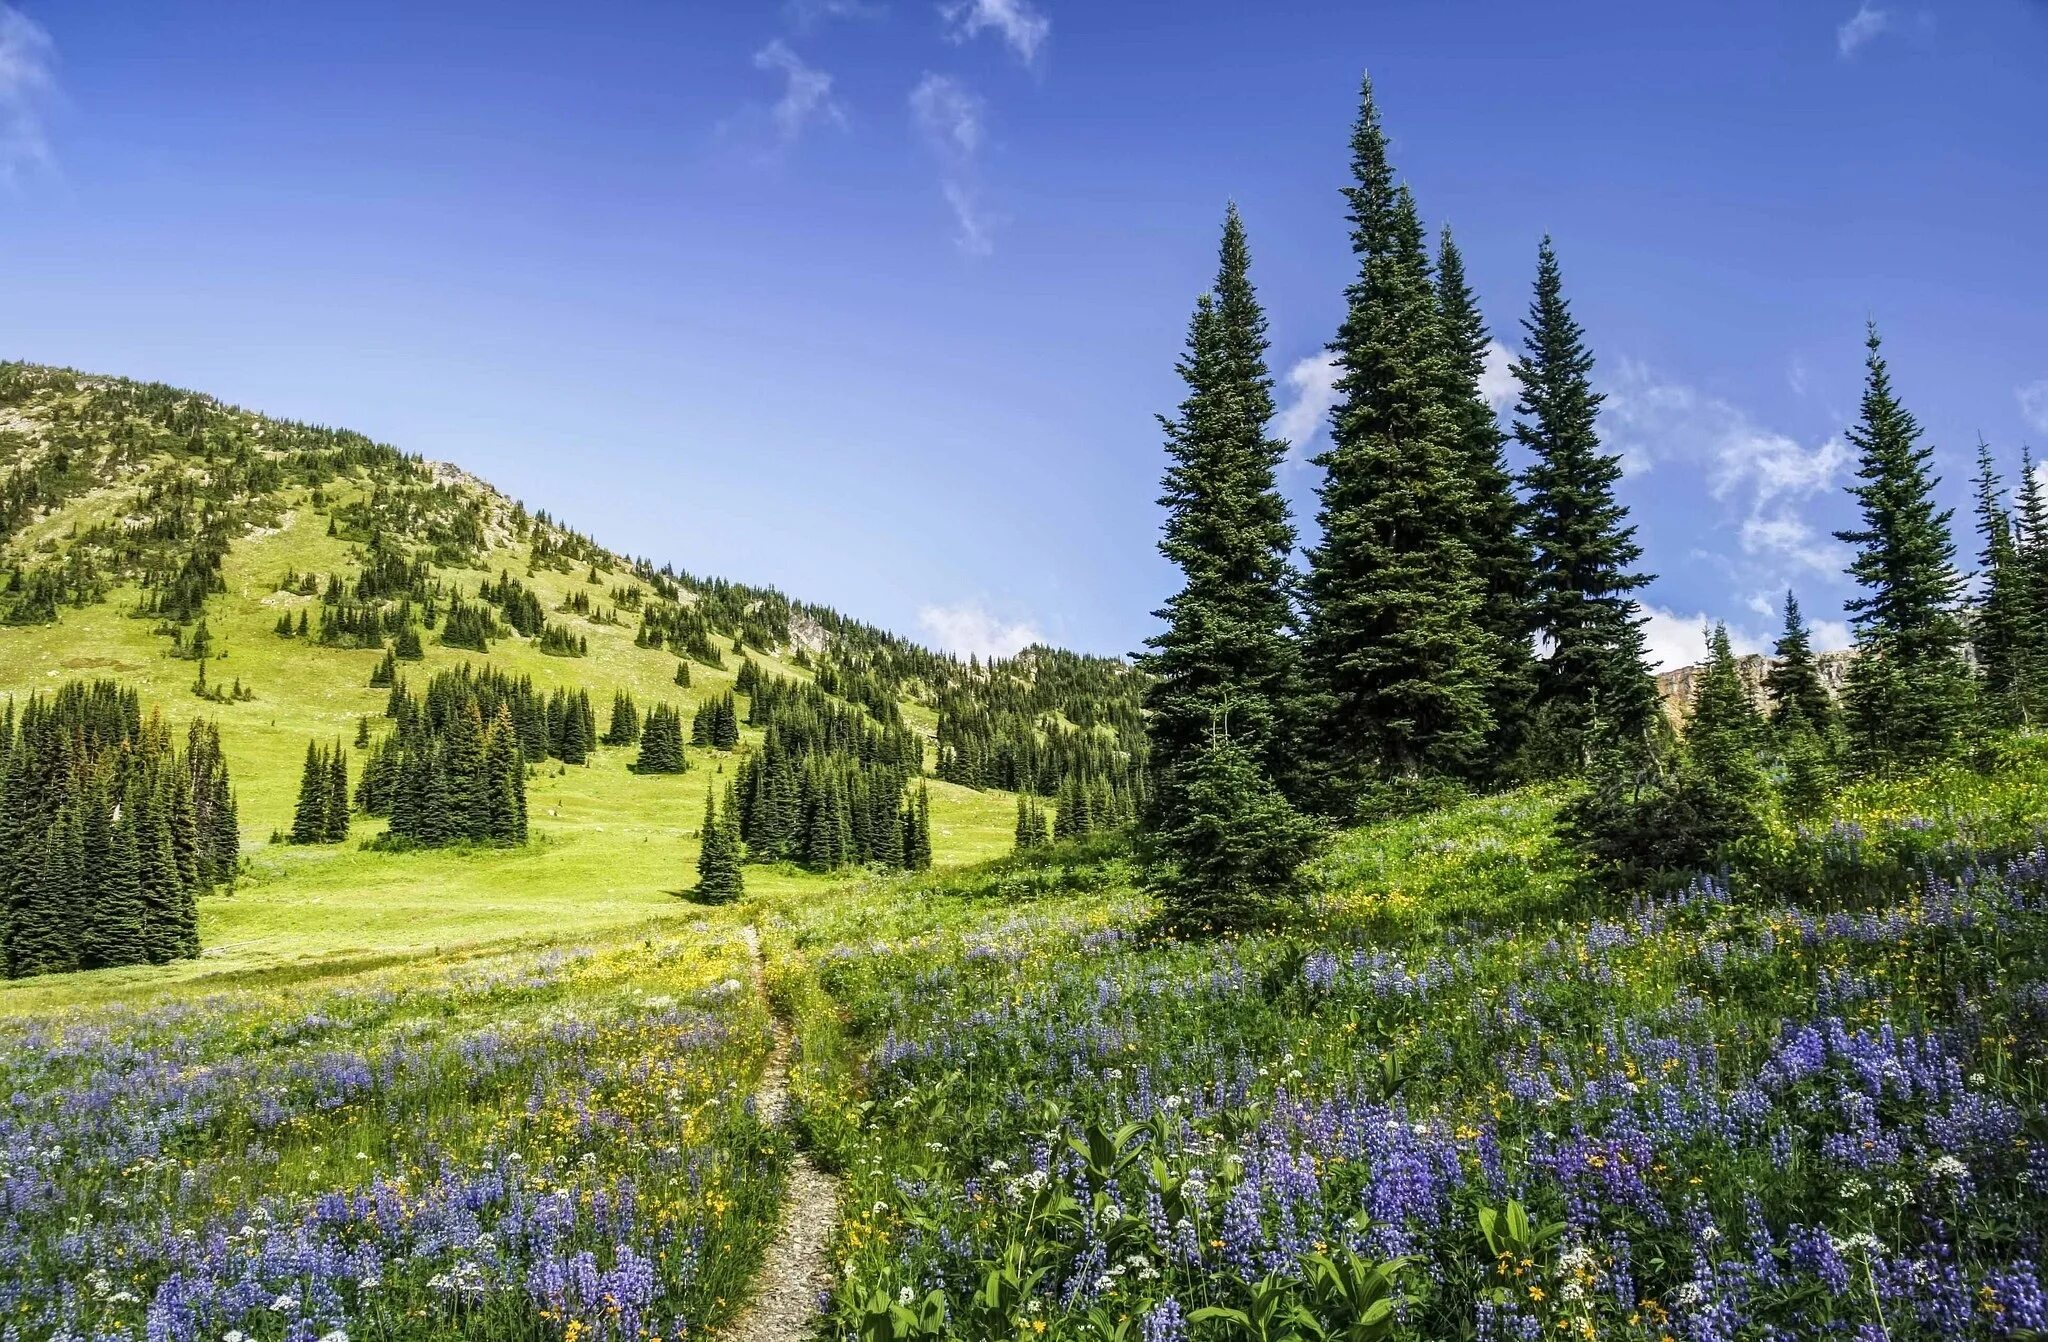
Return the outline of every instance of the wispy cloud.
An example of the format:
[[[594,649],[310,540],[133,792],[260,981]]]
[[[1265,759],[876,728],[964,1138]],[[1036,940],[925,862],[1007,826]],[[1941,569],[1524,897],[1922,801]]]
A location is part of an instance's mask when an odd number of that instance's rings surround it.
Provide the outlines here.
[[[1622,453],[1631,472],[1640,473],[1667,462],[1689,464],[1705,471],[1709,496],[1738,511],[1743,552],[1760,558],[1791,561],[1799,567],[1833,575],[1840,571],[1844,557],[1835,542],[1816,531],[1801,515],[1801,504],[1834,489],[1851,456],[1847,444],[1835,437],[1809,448],[1788,436],[1756,425],[1740,408],[1685,384],[1664,379],[1639,362],[1623,360],[1607,391],[1601,427],[1610,445]]]
[[[963,656],[971,654],[985,658],[1011,656],[1028,646],[1046,641],[1040,631],[1031,622],[1006,620],[995,615],[979,603],[969,602],[950,606],[928,605],[919,610],[918,620],[921,630],[935,647]]]
[[[47,166],[52,158],[44,121],[47,106],[55,94],[55,45],[47,31],[26,15],[0,0],[0,184],[13,185],[22,169]]]
[[[1708,633],[1716,617],[1704,612],[1684,614],[1653,605],[1645,605],[1642,610],[1645,617],[1644,632],[1647,659],[1654,670],[1665,671],[1700,663],[1706,659]],[[1732,624],[1728,628],[1731,645],[1737,656],[1766,651],[1766,643],[1756,635]]]
[[[2044,378],[2015,389],[2023,421],[2031,428],[2039,432],[2048,433],[2048,378]]]
[[[1499,340],[1490,340],[1486,349],[1484,364],[1479,381],[1480,391],[1490,406],[1499,414],[1511,408],[1519,398],[1520,388],[1512,373],[1515,355]]]
[[[941,168],[941,192],[955,218],[957,247],[969,256],[986,256],[992,252],[998,219],[984,204],[979,183],[979,157],[984,141],[986,103],[964,82],[951,76],[926,72],[911,92],[908,100],[914,124]]]
[[[864,0],[786,0],[782,10],[789,24],[799,32],[805,32],[825,22],[838,19],[859,20],[879,19],[887,13],[886,7],[878,3],[868,3]]]
[[[938,7],[949,37],[956,42],[967,42],[986,29],[995,32],[1026,65],[1034,64],[1049,37],[1051,21],[1028,0],[947,0]]]
[[[1893,20],[1890,10],[1874,7],[1865,1],[1851,17],[1838,26],[1836,36],[1839,57],[1850,60],[1866,45],[1891,28]]]
[[[781,75],[784,91],[767,111],[778,141],[783,146],[793,144],[812,123],[844,125],[845,111],[832,97],[833,78],[829,73],[809,65],[783,39],[775,38],[754,54],[753,63],[757,69]]]

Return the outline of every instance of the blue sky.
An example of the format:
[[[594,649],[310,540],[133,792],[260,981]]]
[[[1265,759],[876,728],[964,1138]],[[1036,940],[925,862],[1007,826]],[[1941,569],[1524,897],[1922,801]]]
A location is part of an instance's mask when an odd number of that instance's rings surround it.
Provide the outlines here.
[[[959,649],[1003,649],[1030,635],[1111,654],[1137,648],[1173,578],[1154,550],[1160,412],[1178,399],[1172,365],[1228,199],[1246,214],[1290,431],[1312,453],[1348,260],[1338,191],[1359,73],[1373,72],[1402,172],[1432,223],[1452,222],[1498,338],[1514,343],[1541,234],[1552,233],[1594,351],[1651,569],[1654,646],[1689,659],[1701,614],[1727,617],[1750,644],[1775,628],[1767,606],[1789,582],[1824,621],[1847,595],[1836,545],[1865,319],[1884,330],[1898,387],[1928,428],[1959,506],[1979,432],[2007,457],[2048,444],[2048,4],[2039,0],[1729,0],[1713,5],[1360,0],[762,0],[752,3],[226,5],[168,0],[15,0],[0,4],[0,354],[175,382],[274,413],[347,426],[470,468],[621,549],[785,590]],[[1315,472],[1297,462],[1284,480],[1301,518],[1312,516]]]

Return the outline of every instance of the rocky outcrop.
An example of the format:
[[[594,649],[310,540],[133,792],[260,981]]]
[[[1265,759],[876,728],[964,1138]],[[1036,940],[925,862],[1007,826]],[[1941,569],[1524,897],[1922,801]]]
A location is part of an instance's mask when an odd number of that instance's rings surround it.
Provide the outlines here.
[[[1681,719],[1689,712],[1705,667],[1704,663],[1663,672],[1657,676],[1658,691],[1665,710],[1675,719]],[[1764,681],[1774,659],[1758,654],[1751,654],[1737,659],[1738,671],[1753,700],[1760,709],[1768,710],[1769,701]],[[1831,694],[1840,699],[1849,666],[1855,655],[1853,649],[1816,654],[1816,663],[1822,681]]]

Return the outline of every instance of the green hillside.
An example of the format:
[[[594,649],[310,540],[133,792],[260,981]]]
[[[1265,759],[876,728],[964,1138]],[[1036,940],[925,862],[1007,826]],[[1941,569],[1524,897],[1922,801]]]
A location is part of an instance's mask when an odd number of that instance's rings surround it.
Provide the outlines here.
[[[553,656],[509,630],[483,653],[443,645],[434,629],[421,630],[424,660],[399,664],[409,686],[465,663],[531,679],[538,692],[586,689],[602,720],[616,693],[691,713],[732,689],[746,657],[762,673],[896,704],[904,724],[928,738],[927,766],[958,778],[975,762],[938,747],[939,730],[1008,707],[1108,758],[1135,738],[1135,682],[1118,664],[1035,649],[1012,663],[968,666],[776,592],[680,575],[609,551],[456,469],[422,462],[353,434],[272,420],[175,389],[19,364],[0,366],[0,526],[5,530],[0,692],[20,698],[77,679],[109,677],[134,688],[177,727],[195,715],[217,720],[237,793],[246,867],[232,892],[201,899],[202,958],[167,967],[108,971],[113,982],[254,967],[305,956],[419,950],[510,937],[569,934],[697,912],[675,897],[691,885],[707,792],[726,783],[763,734],[746,727],[738,752],[691,748],[685,774],[635,775],[632,747],[597,747],[587,765],[535,764],[528,782],[532,840],[521,848],[383,852],[365,846],[385,825],[358,815],[348,844],[296,846],[272,841],[289,826],[308,741],[344,743],[355,778],[365,753],[352,745],[363,718],[381,735],[388,692],[368,684],[391,639],[369,647],[336,646],[319,638],[330,580],[356,581],[370,563],[416,568],[444,606],[507,574],[534,594],[550,626],[587,645],[587,656]],[[1013,795],[929,778],[933,859],[945,867],[1006,851],[1015,817]],[[650,613],[700,612],[703,643],[687,656],[639,637]],[[748,889],[777,895],[827,887],[839,877],[783,864],[747,868]],[[219,699],[195,693],[201,663],[186,656],[202,623],[211,646],[204,677]],[[305,617],[307,636],[280,637],[279,620]],[[1047,769],[1032,784],[1053,793],[1059,774]],[[680,661],[690,666],[690,688],[674,684]]]

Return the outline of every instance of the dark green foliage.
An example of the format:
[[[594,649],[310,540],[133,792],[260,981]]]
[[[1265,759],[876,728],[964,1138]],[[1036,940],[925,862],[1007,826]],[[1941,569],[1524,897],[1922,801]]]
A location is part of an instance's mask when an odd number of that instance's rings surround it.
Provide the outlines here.
[[[399,688],[393,692],[394,731],[376,741],[365,761],[357,800],[364,812],[389,817],[388,842],[425,847],[467,842],[517,846],[527,839],[526,767],[529,760],[546,757],[547,742],[568,734],[573,739],[588,726],[588,692],[571,695],[559,690],[548,705],[542,706],[529,681],[463,667],[433,676],[421,700]]]
[[[1174,419],[1162,419],[1170,461],[1160,502],[1168,510],[1159,550],[1179,569],[1183,585],[1156,614],[1167,627],[1151,639],[1141,663],[1153,678],[1147,694],[1151,762],[1163,793],[1170,794],[1178,765],[1203,747],[1213,722],[1224,718],[1271,774],[1290,767],[1289,734],[1300,686],[1291,607],[1293,528],[1274,476],[1288,445],[1266,434],[1274,409],[1267,363],[1267,322],[1249,280],[1249,249],[1234,206],[1225,219],[1215,291],[1198,302],[1179,371],[1189,391]]]
[[[685,772],[688,766],[683,741],[680,714],[673,706],[663,703],[649,710],[640,733],[638,754],[633,768],[635,772],[651,774],[673,774]]]
[[[1811,637],[1794,593],[1787,591],[1783,629],[1773,648],[1773,662],[1763,681],[1771,703],[1771,723],[1781,734],[1803,728],[1824,739],[1833,732],[1838,716],[1836,706],[1822,679],[1811,643]]]
[[[1347,290],[1348,313],[1331,348],[1340,369],[1329,448],[1316,459],[1326,473],[1318,494],[1322,540],[1311,553],[1307,585],[1309,617],[1304,650],[1327,801],[1342,809],[1375,778],[1468,774],[1481,768],[1493,723],[1488,705],[1498,661],[1480,623],[1486,589],[1468,540],[1473,508],[1463,421],[1444,396],[1455,377],[1415,205],[1406,188],[1394,188],[1369,82],[1352,138],[1354,183],[1346,191],[1358,274]]]
[[[921,782],[916,792],[906,803],[900,821],[903,837],[903,864],[906,869],[915,872],[928,871],[933,865],[929,786]]]
[[[1293,896],[1297,869],[1313,852],[1320,838],[1319,826],[1297,812],[1265,775],[1249,751],[1220,736],[1189,762],[1183,776],[1182,803],[1150,836],[1155,861],[1152,879],[1170,925],[1178,931],[1200,934],[1246,928],[1264,920]]]
[[[732,822],[732,806],[721,814],[717,806],[717,788],[707,789],[706,808],[702,829],[695,897],[704,903],[730,903],[744,894],[744,879],[741,860],[741,843],[736,826]]]
[[[1504,455],[1506,437],[1482,387],[1491,338],[1466,279],[1462,257],[1447,225],[1439,237],[1436,278],[1439,324],[1447,351],[1442,367],[1448,380],[1443,394],[1454,419],[1468,499],[1464,539],[1476,562],[1483,590],[1478,624],[1487,637],[1496,666],[1487,701],[1494,730],[1487,752],[1495,775],[1513,766],[1529,730],[1536,671],[1532,642],[1534,618],[1530,603],[1534,559],[1523,526],[1523,509]]]
[[[740,738],[740,727],[734,693],[728,692],[701,705],[693,716],[690,744],[730,751],[737,746]]]
[[[540,651],[546,655],[578,657],[586,656],[588,652],[587,638],[574,633],[565,626],[548,623],[541,631],[537,644]]]
[[[1052,841],[1042,806],[1037,799],[1027,794],[1019,794],[1017,802],[1017,813],[1014,834],[1014,843],[1017,851],[1022,852],[1044,847]]]
[[[1733,845],[1757,831],[1767,792],[1759,755],[1765,726],[1742,681],[1723,626],[1716,626],[1710,638],[1710,652],[1682,741],[1674,738],[1662,717],[1634,738],[1610,736],[1597,752],[1587,791],[1566,806],[1560,817],[1560,832],[1581,852],[1591,874],[1605,889],[1631,891],[1705,870]],[[1800,778],[1802,794],[1820,785],[1815,775]],[[1803,720],[1797,728],[1811,735]]]
[[[597,739],[595,712],[587,690],[569,691],[558,689],[549,697],[547,715],[551,754],[566,764],[581,765],[587,763],[589,751]]]
[[[451,602],[442,626],[441,641],[444,646],[488,653],[490,638],[502,636],[503,630],[489,607],[465,602],[458,597]]]
[[[639,741],[642,730],[640,716],[632,697],[620,690],[615,695],[603,743],[608,746],[622,746],[635,744]]]
[[[2032,584],[2016,534],[2015,521],[2003,504],[2003,489],[1988,445],[1980,441],[1976,509],[1981,547],[1978,558],[1978,593],[1968,630],[1988,718],[1998,726],[2024,725],[2037,720],[2048,705],[2048,666],[2043,665],[2042,650],[2048,642],[2034,607]]]
[[[342,842],[348,837],[351,803],[345,752],[338,741],[326,748],[316,741],[309,743],[289,838],[292,843],[307,844]]]
[[[1857,485],[1850,487],[1861,508],[1862,526],[1836,533],[1836,538],[1856,548],[1849,570],[1864,592],[1848,604],[1859,653],[1850,668],[1845,695],[1845,718],[1854,757],[1864,769],[1881,771],[1920,766],[1955,751],[1973,715],[1973,682],[1962,655],[1964,635],[1957,611],[1961,588],[1949,526],[1952,513],[1937,507],[1931,449],[1919,445],[1920,426],[1893,393],[1874,326],[1867,337],[1866,381],[1859,423],[1847,435],[1859,453]]]
[[[396,638],[394,654],[398,660],[415,661],[424,660],[425,652],[418,628],[408,620],[399,631]]]
[[[0,719],[0,891],[5,917],[0,922],[0,952],[9,976],[138,963],[161,963],[198,954],[196,893],[233,879],[238,853],[234,803],[216,728],[194,723],[181,756],[159,718],[142,719],[135,693],[103,681],[67,683],[51,698],[32,697],[17,718],[11,701]]]
[[[687,661],[678,661],[673,683],[680,687],[687,688],[691,685],[691,675]]]
[[[736,779],[734,812],[751,861],[794,861],[817,871],[864,863],[906,867],[912,854],[898,815],[907,780],[915,774],[922,756],[922,742],[903,725],[882,726],[861,709],[849,707],[814,684],[756,675],[750,700],[750,723],[764,729],[762,748],[743,762]]]
[[[370,688],[389,688],[397,682],[397,666],[394,654],[388,650],[373,671],[368,683]]]
[[[1523,475],[1534,564],[1532,589],[1534,626],[1549,638],[1550,652],[1537,666],[1535,705],[1545,716],[1540,769],[1574,771],[1583,764],[1590,742],[1604,733],[1622,741],[1641,737],[1658,711],[1654,683],[1645,666],[1641,616],[1632,594],[1651,580],[1633,570],[1642,553],[1613,488],[1621,475],[1620,457],[1601,451],[1596,419],[1603,398],[1591,385],[1592,356],[1562,294],[1561,272],[1548,237],[1541,244],[1535,294],[1524,328],[1526,350],[1513,367],[1520,390],[1514,435],[1534,459]]]

